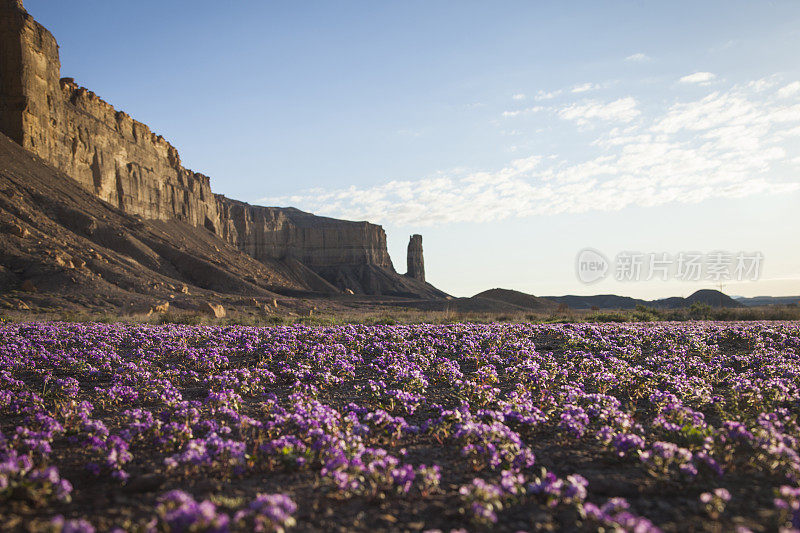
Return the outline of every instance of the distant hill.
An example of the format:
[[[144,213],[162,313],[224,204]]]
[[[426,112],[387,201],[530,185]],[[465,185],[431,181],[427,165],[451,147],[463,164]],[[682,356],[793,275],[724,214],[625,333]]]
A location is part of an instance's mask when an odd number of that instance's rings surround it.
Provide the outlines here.
[[[673,309],[689,307],[694,303],[702,303],[714,307],[723,307],[727,308],[744,307],[742,303],[717,290],[698,290],[687,298],[679,297],[674,297],[656,300],[644,300],[610,294],[603,295],[581,296],[571,295],[550,297],[552,296],[542,297],[559,304],[564,304],[573,309],[589,309],[593,308],[604,309],[633,309],[639,305],[661,309]]]
[[[530,310],[539,311],[548,311],[556,308],[557,304],[549,300],[518,291],[498,288],[487,290],[473,296],[472,299],[482,299],[509,304],[518,307]]]
[[[604,295],[580,296],[576,295],[556,296],[547,296],[543,298],[554,302],[558,304],[562,304],[572,309],[589,309],[593,308],[604,309],[633,309],[638,305],[650,305],[649,301],[610,294]]]
[[[718,307],[731,308],[744,307],[744,305],[738,302],[729,296],[719,291],[706,289],[699,290],[686,298],[677,298],[674,307],[688,307],[695,303],[700,303],[708,305],[712,307]],[[653,303],[658,304],[659,300]],[[676,300],[671,298],[670,300]]]
[[[639,305],[657,309],[678,309],[691,307],[695,302],[718,308],[741,308],[750,305],[767,305],[771,299],[784,304],[799,301],[800,297],[791,297],[779,298],[763,297],[747,299],[743,298],[735,299],[717,290],[699,290],[687,297],[674,297],[655,300],[645,300],[611,294],[582,296],[574,295],[539,297],[519,291],[499,288],[493,288],[468,297],[434,300],[403,301],[402,306],[429,311],[482,312],[506,313],[521,312],[534,312],[551,313],[558,310],[559,306],[565,306],[574,310],[588,310],[594,308],[604,310],[627,310],[634,309]]]
[[[497,288],[481,292],[471,297],[467,297],[431,300],[403,301],[402,306],[428,311],[448,311],[464,313],[523,313],[540,312],[549,313],[554,311],[558,308],[558,304],[543,298],[524,293],[519,291]]]
[[[735,298],[736,301],[748,307],[759,306],[781,305],[800,304],[800,296],[787,296],[781,297],[761,296],[747,298],[743,297]]]

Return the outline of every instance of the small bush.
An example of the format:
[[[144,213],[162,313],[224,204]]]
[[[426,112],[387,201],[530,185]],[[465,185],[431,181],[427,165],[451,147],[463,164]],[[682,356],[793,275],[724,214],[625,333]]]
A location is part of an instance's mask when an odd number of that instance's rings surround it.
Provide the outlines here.
[[[712,308],[707,304],[696,302],[690,306],[688,311],[688,315],[690,319],[695,320],[708,320],[712,318]]]
[[[256,318],[252,316],[246,315],[236,315],[238,316],[229,317],[225,318],[222,323],[229,326],[245,326],[249,327],[256,326],[260,325],[261,321]]]
[[[588,316],[588,321],[593,322],[614,322],[618,323],[630,321],[628,316],[624,314],[617,312],[607,312],[605,313],[594,313]]]
[[[308,317],[301,317],[296,320],[296,323],[300,323],[305,325],[314,326],[329,326],[341,323],[333,317],[316,315]]]
[[[641,305],[637,305],[635,310],[629,313],[631,320],[639,322],[644,322],[657,321],[662,319],[661,314],[656,310],[645,306],[640,304]]]
[[[272,315],[267,318],[266,323],[270,325],[283,325],[284,321],[283,317],[276,315]]]
[[[158,318],[157,323],[162,324],[196,325],[203,323],[205,318],[201,315],[194,313],[176,313],[169,312],[161,314]]]

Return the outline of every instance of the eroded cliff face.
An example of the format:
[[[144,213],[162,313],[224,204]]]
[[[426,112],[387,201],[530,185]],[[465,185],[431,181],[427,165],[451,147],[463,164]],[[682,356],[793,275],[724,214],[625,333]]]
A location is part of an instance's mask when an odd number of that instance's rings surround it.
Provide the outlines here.
[[[0,31],[3,81],[0,112],[3,132],[27,149],[69,175],[92,193],[128,213],[151,219],[180,219],[197,226],[216,227],[219,223],[216,200],[211,191],[208,177],[182,168],[177,150],[145,125],[118,111],[90,91],[77,85],[69,78],[61,79],[58,46],[54,37],[21,8],[21,1],[3,0],[0,6]]]
[[[327,279],[341,279],[334,267],[367,266],[386,270],[390,274],[396,274],[388,254],[384,230],[378,225],[319,217],[295,209],[254,206],[212,194],[209,177],[183,168],[177,149],[163,138],[68,78],[61,78],[58,46],[54,37],[25,11],[20,0],[0,0],[0,130],[19,144],[76,180],[83,188],[125,212],[147,219],[168,220],[177,219],[208,230],[258,260],[290,259],[299,261],[313,270],[325,273]],[[363,292],[372,291],[375,283],[363,283]]]
[[[334,265],[356,265],[367,264],[394,270],[387,249],[385,232],[382,227],[366,222],[354,222],[321,217],[292,208],[282,208],[255,206],[220,196],[218,198],[226,240],[253,257],[260,260],[278,257],[296,259],[312,269]]]
[[[26,93],[33,82],[30,75],[30,70],[23,68],[23,58],[22,45],[23,39],[31,37],[30,32],[31,28],[25,28],[24,12],[20,1],[0,0],[0,129],[13,140],[19,144],[23,143],[23,116],[28,104]],[[23,35],[24,28],[29,35]]]

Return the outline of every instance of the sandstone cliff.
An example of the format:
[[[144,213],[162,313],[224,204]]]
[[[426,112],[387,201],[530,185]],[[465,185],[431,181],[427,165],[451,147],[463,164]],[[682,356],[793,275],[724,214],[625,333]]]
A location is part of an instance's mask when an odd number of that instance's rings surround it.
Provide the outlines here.
[[[128,213],[151,219],[179,219],[194,225],[215,228],[219,222],[216,200],[210,189],[209,178],[182,168],[177,150],[145,125],[116,110],[93,93],[67,78],[61,79],[58,47],[54,36],[19,7],[20,1],[2,0],[0,7],[0,48],[2,52],[2,88],[0,92],[0,128],[13,140],[79,182],[85,189]]]
[[[316,216],[293,208],[260,207],[218,196],[221,218],[224,222],[222,231],[225,239],[256,259],[282,257],[297,259],[311,268],[334,265],[369,264],[394,270],[386,246],[386,235],[381,227],[365,222],[354,222]]]
[[[423,253],[422,242],[422,236],[418,234],[410,236],[410,239],[407,250],[407,276],[422,282],[425,282],[425,277]]]
[[[367,222],[353,222],[320,217],[291,208],[259,207],[229,199],[212,193],[209,177],[183,168],[177,149],[163,138],[68,78],[61,78],[58,46],[54,37],[25,11],[20,0],[0,0],[0,131],[59,170],[73,178],[86,190],[128,214],[151,220],[178,220],[209,231],[259,261],[297,261],[342,290],[380,294],[404,293],[429,294],[431,288],[424,285],[424,276],[411,278],[422,283],[412,286],[395,271],[386,249],[386,235],[381,227]]]

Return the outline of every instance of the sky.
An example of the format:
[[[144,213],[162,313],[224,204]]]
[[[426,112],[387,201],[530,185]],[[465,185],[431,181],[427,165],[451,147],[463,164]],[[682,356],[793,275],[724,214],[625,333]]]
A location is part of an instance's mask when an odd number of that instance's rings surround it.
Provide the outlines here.
[[[800,295],[800,62],[800,3],[759,1],[491,2],[464,1],[216,2],[207,1],[25,0],[27,10],[54,34],[60,45],[62,72],[165,137],[179,149],[184,166],[210,176],[214,192],[260,205],[294,206],[317,214],[383,224],[396,270],[403,272],[409,234],[422,233],[427,280],[450,294],[465,297],[495,286],[541,295],[614,293],[649,299],[688,295],[700,288],[717,288],[733,295]],[[589,248],[605,259],[605,276],[588,284],[578,255]],[[686,268],[693,262],[703,264],[698,272]]]

